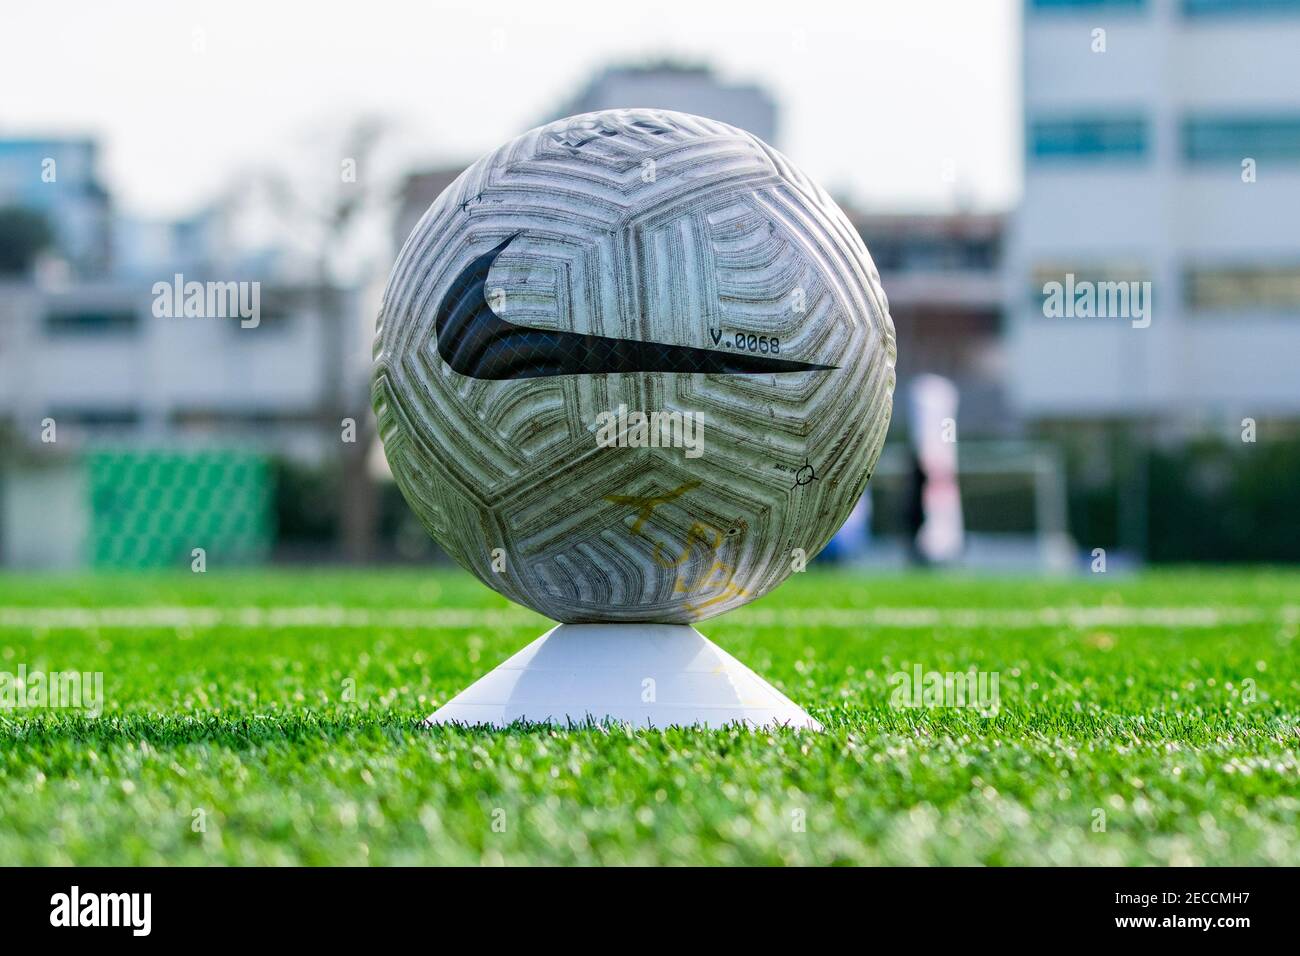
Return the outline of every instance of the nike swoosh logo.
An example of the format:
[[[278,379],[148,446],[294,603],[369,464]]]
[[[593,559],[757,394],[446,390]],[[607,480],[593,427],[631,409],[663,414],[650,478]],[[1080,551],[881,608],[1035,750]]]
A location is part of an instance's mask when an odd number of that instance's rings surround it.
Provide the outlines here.
[[[456,277],[439,305],[435,324],[438,354],[456,373],[483,380],[509,380],[563,375],[642,372],[672,372],[718,374],[742,374],[826,371],[837,368],[765,356],[521,326],[498,317],[485,299],[485,284],[494,261],[519,234],[515,234],[473,261]]]

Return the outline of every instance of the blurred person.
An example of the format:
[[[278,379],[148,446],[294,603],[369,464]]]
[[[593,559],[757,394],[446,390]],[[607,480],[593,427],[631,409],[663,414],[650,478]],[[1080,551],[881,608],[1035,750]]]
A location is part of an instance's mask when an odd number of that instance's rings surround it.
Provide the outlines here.
[[[958,389],[949,379],[933,374],[924,374],[914,379],[908,388],[908,408],[911,428],[912,464],[907,501],[907,526],[910,537],[910,552],[913,562],[922,565],[944,564],[958,560],[964,548],[964,527],[958,480],[956,415],[959,402]]]

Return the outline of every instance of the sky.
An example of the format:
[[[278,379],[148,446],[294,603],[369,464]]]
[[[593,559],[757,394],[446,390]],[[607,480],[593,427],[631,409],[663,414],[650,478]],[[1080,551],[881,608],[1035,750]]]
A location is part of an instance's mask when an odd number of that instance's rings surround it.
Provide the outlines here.
[[[337,170],[337,154],[313,148],[360,114],[378,114],[390,121],[389,152],[403,166],[468,161],[541,122],[604,64],[671,56],[708,61],[725,80],[765,85],[780,105],[781,150],[833,192],[877,210],[944,209],[962,201],[980,208],[1008,208],[1019,194],[1019,7],[1016,0],[804,0],[775,3],[722,0],[550,0],[546,1],[275,3],[270,0],[142,0],[126,3],[45,1],[2,6],[0,19],[0,137],[51,134],[93,135],[101,140],[101,176],[126,214],[147,217],[184,216],[254,168],[320,164]]]

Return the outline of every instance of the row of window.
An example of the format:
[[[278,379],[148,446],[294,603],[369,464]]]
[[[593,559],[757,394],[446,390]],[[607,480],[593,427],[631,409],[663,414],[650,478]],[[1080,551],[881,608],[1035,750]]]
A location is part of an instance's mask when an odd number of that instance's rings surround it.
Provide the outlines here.
[[[1183,15],[1189,17],[1229,16],[1234,15],[1300,15],[1300,0],[1180,0],[1180,10]],[[1027,0],[1030,10],[1043,13],[1062,12],[1142,12],[1148,7],[1147,0]]]
[[[111,333],[124,333],[134,330],[138,322],[137,314],[134,310],[86,309],[55,312],[46,315],[44,324],[47,334],[54,336]]]
[[[1248,157],[1261,161],[1300,162],[1300,115],[1277,116],[1187,117],[1180,125],[1180,147],[1184,160],[1193,164],[1229,162],[1235,165]],[[1152,135],[1148,120],[1140,116],[1104,117],[1075,116],[1066,118],[1034,119],[1027,124],[1027,148],[1031,159],[1048,162],[1063,159],[1138,161],[1149,155]]]
[[[206,408],[202,409],[180,408],[167,411],[166,421],[171,426],[211,428],[221,426],[255,427],[286,426],[310,424],[314,421],[311,409],[288,411],[265,409],[250,410]],[[140,425],[145,419],[141,411],[133,406],[111,406],[97,405],[93,407],[71,406],[55,406],[42,411],[40,417],[51,417],[61,426],[68,425],[76,427],[128,427]]]
[[[910,236],[902,237],[865,230],[863,238],[878,269],[883,271],[990,270],[996,269],[999,253],[999,244],[996,238],[968,238],[938,236],[924,237]]]
[[[1192,311],[1300,313],[1300,264],[1279,266],[1189,267],[1183,272],[1183,299],[1185,307]],[[1143,270],[1131,264],[1119,264],[1110,266],[1075,268],[1043,265],[1034,270],[1032,293],[1035,298],[1044,297],[1043,287],[1050,282],[1065,283],[1069,274],[1071,286],[1083,288],[1085,283],[1094,286],[1110,283],[1139,283],[1150,278]],[[47,328],[51,334],[77,334],[127,331],[135,326],[136,318],[133,312],[60,313],[47,317]]]
[[[1189,309],[1235,311],[1244,310],[1271,311],[1300,311],[1300,267],[1282,268],[1188,269],[1184,276],[1184,295]]]
[[[1189,266],[1182,271],[1182,298],[1184,307],[1190,311],[1300,314],[1300,263],[1285,265],[1253,266]],[[1073,289],[1095,288],[1114,283],[1139,283],[1151,279],[1144,269],[1130,264],[1074,268],[1054,264],[1039,266],[1033,270],[1032,296],[1037,301],[1045,297],[1044,286],[1054,282]]]
[[[82,309],[61,309],[47,313],[44,318],[44,329],[47,335],[53,337],[67,337],[112,334],[116,335],[132,333],[140,326],[142,315],[137,309],[91,308]],[[293,315],[289,313],[263,311],[258,320],[258,328],[284,329],[289,325]],[[243,330],[243,326],[238,318],[215,319],[235,330]]]

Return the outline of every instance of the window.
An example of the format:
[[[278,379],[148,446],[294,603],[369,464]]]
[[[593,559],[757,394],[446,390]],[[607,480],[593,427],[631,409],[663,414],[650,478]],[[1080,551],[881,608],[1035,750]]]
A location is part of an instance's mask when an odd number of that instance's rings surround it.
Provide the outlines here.
[[[1189,311],[1300,313],[1300,263],[1288,265],[1272,266],[1189,267],[1184,272],[1185,300]]]
[[[1079,159],[1084,160],[1137,160],[1145,156],[1148,148],[1148,129],[1145,119],[1131,118],[1074,118],[1031,121],[1027,139],[1031,156],[1040,161]]]
[[[241,291],[225,312],[232,317],[226,323],[227,328],[237,333],[262,335],[271,334],[283,334],[292,331],[299,316],[320,309],[320,293],[310,290],[275,288],[268,289],[265,284],[260,284],[258,290],[256,325],[245,325],[254,321],[254,317],[244,315],[242,310],[251,311],[251,293]],[[339,308],[346,307],[331,299],[331,307]]]
[[[869,233],[863,237],[878,268],[885,271],[968,270],[990,270],[996,267],[998,252],[995,241],[984,239],[970,239],[952,236],[898,236],[885,234],[875,235]]]
[[[1185,17],[1198,17],[1247,15],[1300,14],[1300,0],[1182,0],[1182,11]]]
[[[1300,162],[1300,115],[1265,117],[1191,117],[1183,121],[1182,128],[1184,158],[1191,163],[1230,161],[1235,164],[1246,158]]]
[[[1034,10],[1040,12],[1072,11],[1087,12],[1095,12],[1108,10],[1129,11],[1139,11],[1146,7],[1146,0],[1029,0],[1029,6]]]
[[[1060,287],[1056,292],[1067,300],[1076,300],[1081,296],[1102,294],[1106,296],[1126,290],[1130,297],[1134,289],[1150,281],[1150,269],[1140,262],[1116,260],[1112,262],[1082,262],[1076,263],[1054,262],[1038,263],[1031,271],[1029,298],[1036,308],[1045,308],[1053,292],[1049,288],[1053,283]]]
[[[47,334],[54,336],[117,334],[133,331],[137,324],[137,313],[129,309],[105,309],[88,308],[84,309],[63,309],[46,314],[44,323]]]
[[[58,407],[50,410],[50,415],[60,426],[67,425],[78,427],[97,428],[124,427],[137,425],[140,421],[140,414],[136,409],[107,407],[82,408],[74,407]]]

